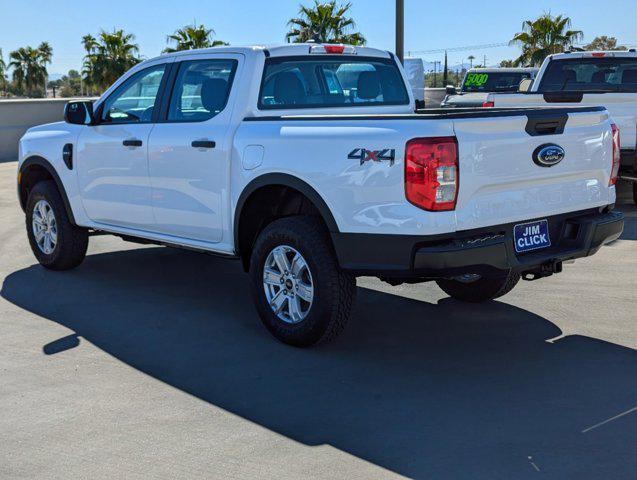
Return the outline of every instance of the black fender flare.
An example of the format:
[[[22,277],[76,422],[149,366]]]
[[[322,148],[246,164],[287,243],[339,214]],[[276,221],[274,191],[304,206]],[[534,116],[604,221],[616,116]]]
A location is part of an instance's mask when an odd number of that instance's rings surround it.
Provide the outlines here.
[[[233,221],[235,251],[238,247],[239,243],[239,227],[241,215],[245,203],[252,193],[261,188],[267,186],[283,186],[292,188],[298,191],[307,197],[314,205],[321,215],[327,227],[330,232],[340,232],[330,209],[319,193],[311,186],[307,183],[299,178],[292,175],[280,173],[269,173],[256,178],[246,185],[239,197],[235,211]]]
[[[42,157],[33,155],[27,158],[20,167],[18,178],[18,195],[21,207],[23,211],[26,211],[26,199],[23,199],[21,192],[21,182],[24,174],[31,166],[39,166],[45,169],[53,179],[62,198],[70,223],[76,225],[74,215],[63,184],[54,166],[49,161]]]

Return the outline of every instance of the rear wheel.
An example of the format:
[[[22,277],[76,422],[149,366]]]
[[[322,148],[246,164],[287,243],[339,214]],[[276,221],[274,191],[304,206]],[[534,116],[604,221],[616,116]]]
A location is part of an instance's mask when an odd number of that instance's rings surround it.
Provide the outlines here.
[[[43,181],[34,186],[28,197],[26,211],[26,227],[30,245],[35,257],[42,266],[54,270],[67,270],[76,267],[84,260],[88,245],[88,233],[86,229],[75,226],[71,223],[66,211],[63,201],[55,183],[51,181]]]
[[[445,279],[437,280],[438,286],[451,297],[464,302],[478,303],[498,298],[507,294],[516,286],[520,279],[520,274],[509,271],[500,275],[485,277],[477,275],[467,275],[453,279]]]
[[[355,294],[355,278],[340,269],[331,245],[328,233],[318,219],[300,216],[280,219],[273,222],[264,229],[258,237],[251,256],[250,275],[253,294],[257,310],[264,325],[280,341],[298,347],[306,347],[334,339],[344,328],[349,318]]]

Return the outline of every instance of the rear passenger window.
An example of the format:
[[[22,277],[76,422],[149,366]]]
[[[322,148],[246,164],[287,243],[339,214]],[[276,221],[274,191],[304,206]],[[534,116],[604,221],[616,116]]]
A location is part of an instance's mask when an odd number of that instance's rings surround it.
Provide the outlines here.
[[[225,108],[237,65],[237,60],[197,60],[181,62],[171,97],[167,120],[171,122],[198,122],[207,120],[217,115]]]
[[[318,57],[293,57],[271,58],[266,62],[259,100],[259,109],[268,109],[339,107],[397,105],[409,105],[409,98],[403,79],[397,66],[391,59],[355,57],[346,57],[336,58],[330,55]]]

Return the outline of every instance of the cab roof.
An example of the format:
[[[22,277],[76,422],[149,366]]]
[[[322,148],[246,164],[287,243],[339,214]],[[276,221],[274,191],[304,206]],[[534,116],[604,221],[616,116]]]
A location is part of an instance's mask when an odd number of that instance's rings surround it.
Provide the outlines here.
[[[578,58],[612,58],[616,57],[633,58],[637,58],[637,51],[631,50],[624,51],[576,51],[550,55],[550,60],[556,60]]]
[[[166,54],[150,59],[176,57],[201,53],[228,53],[243,54],[247,56],[257,54],[263,53],[267,56],[274,57],[295,56],[310,55],[312,50],[316,50],[313,54],[320,53],[320,46],[330,46],[345,47],[343,55],[357,55],[367,57],[390,58],[392,55],[387,51],[366,47],[359,46],[327,44],[319,43],[301,43],[297,44],[289,44],[269,46],[263,45],[239,46],[224,46],[201,49],[180,51]],[[339,54],[330,53],[337,57]]]
[[[539,71],[539,68],[533,67],[490,67],[488,68],[471,68],[466,72],[471,73],[531,73],[535,73]]]

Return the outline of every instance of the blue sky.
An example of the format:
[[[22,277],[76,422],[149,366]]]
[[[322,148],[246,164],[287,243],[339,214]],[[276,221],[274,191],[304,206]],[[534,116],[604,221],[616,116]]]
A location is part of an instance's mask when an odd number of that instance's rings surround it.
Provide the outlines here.
[[[71,68],[80,68],[83,55],[80,39],[86,33],[98,33],[100,29],[122,28],[135,34],[143,57],[154,57],[166,46],[166,35],[183,25],[198,22],[214,28],[219,38],[236,45],[282,43],[286,32],[286,20],[297,13],[300,0],[171,0],[112,0],[97,2],[74,0],[0,0],[0,45],[6,61],[8,52],[20,46],[35,45],[45,40],[50,42],[54,50],[53,64],[48,68],[50,73],[64,73]],[[565,14],[573,18],[573,27],[584,31],[586,41],[603,34],[617,36],[621,43],[637,45],[637,30],[634,25],[634,17],[624,13],[634,11],[634,2],[619,0],[606,3],[606,11],[600,11],[600,3],[581,0],[551,1],[546,0],[518,1],[494,0],[455,0],[443,2],[436,0],[405,0],[406,20],[406,51],[421,51],[507,42],[520,29],[523,20],[534,18],[545,11]],[[394,0],[353,0],[352,15],[371,46],[387,49],[394,48]],[[482,61],[483,55],[487,55],[487,65],[497,64],[502,59],[515,57],[518,49],[509,47],[449,52],[451,65],[459,63],[472,54]],[[442,54],[421,54],[427,61],[442,60]]]

